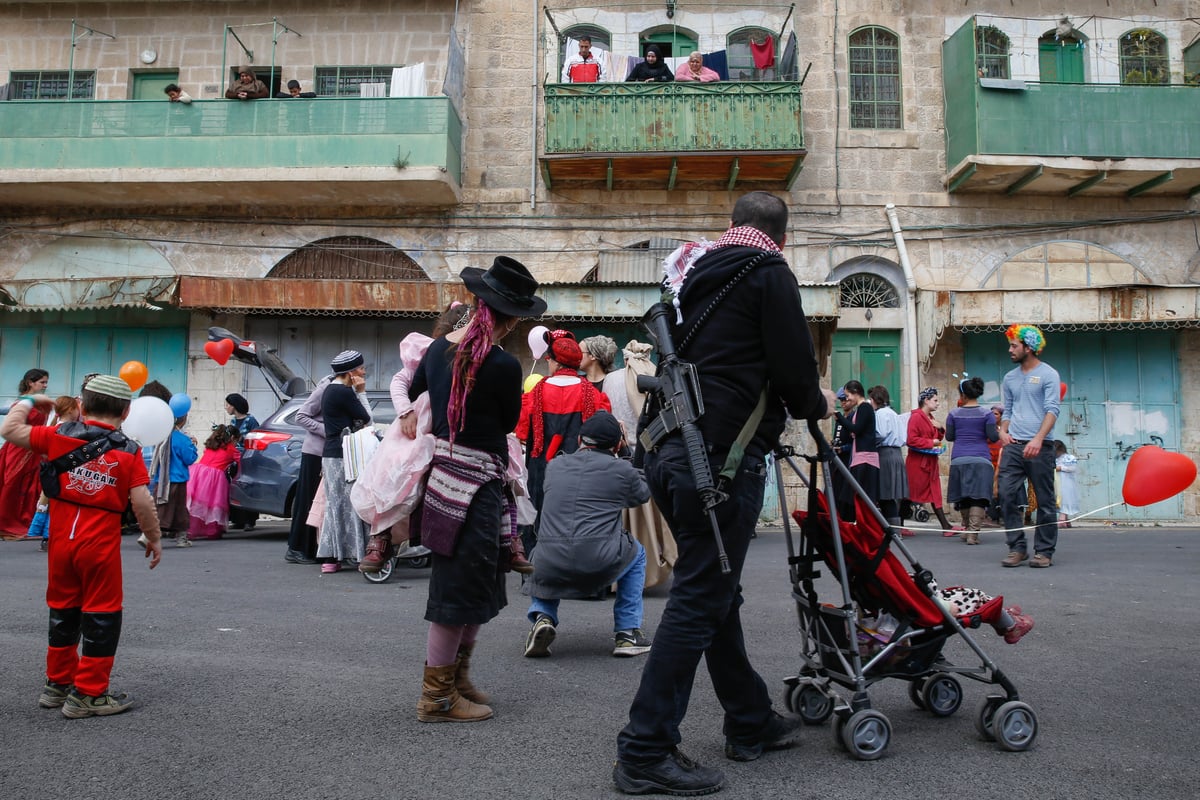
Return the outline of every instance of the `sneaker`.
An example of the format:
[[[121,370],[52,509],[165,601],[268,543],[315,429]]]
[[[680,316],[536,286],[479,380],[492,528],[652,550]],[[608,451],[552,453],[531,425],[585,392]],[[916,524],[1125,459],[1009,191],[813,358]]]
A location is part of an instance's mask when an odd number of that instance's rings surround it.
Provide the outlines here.
[[[1023,636],[1033,629],[1034,625],[1034,620],[1029,616],[1022,613],[1020,607],[1015,606],[1007,609],[1007,613],[1014,619],[1014,626],[1004,633],[1004,639],[1006,643],[1013,644],[1017,643]]]
[[[556,636],[556,628],[550,616],[543,614],[538,616],[527,638],[524,654],[528,658],[547,657],[551,655],[550,646]]]
[[[643,654],[651,650],[651,640],[645,637],[640,629],[629,630],[616,632],[614,649],[612,655],[619,657],[629,657]]]
[[[796,743],[804,721],[797,715],[783,715],[771,710],[771,715],[758,737],[749,740],[727,737],[724,750],[726,757],[732,760],[744,762],[756,760],[766,751],[785,749]]]
[[[1052,566],[1052,559],[1048,556],[1041,554],[1036,554],[1029,562],[1029,566],[1032,568],[1047,568]]]
[[[342,568],[341,564],[338,562],[326,562],[321,565],[321,572],[324,574],[331,574],[339,572]]]
[[[390,560],[392,551],[391,536],[390,532],[373,535],[369,539],[364,557],[357,567],[360,572],[371,574],[380,572],[385,563]]]
[[[1029,558],[1027,553],[1018,551],[1010,551],[1006,557],[1001,562],[1003,567],[1016,567]]]
[[[691,760],[677,748],[673,748],[669,754],[659,761],[648,764],[635,764],[617,760],[613,770],[613,781],[619,791],[626,794],[664,794],[676,796],[697,796],[718,792],[725,784],[725,775],[718,769],[705,767]]]
[[[191,539],[181,533],[177,538],[175,546],[177,548],[183,548],[192,547],[193,543]]]
[[[71,689],[61,707],[63,715],[69,718],[81,718],[93,716],[104,716],[118,714],[128,710],[133,704],[133,698],[128,693],[106,693],[97,697],[78,694],[76,690]]]
[[[143,532],[136,540],[136,544],[143,548],[149,546],[149,540]]]
[[[316,560],[307,556],[301,551],[290,549],[288,549],[285,555],[285,561],[289,563],[298,564],[305,564],[309,565],[317,563]]]
[[[62,707],[71,689],[70,685],[55,683],[47,679],[37,703],[40,707],[49,709]]]

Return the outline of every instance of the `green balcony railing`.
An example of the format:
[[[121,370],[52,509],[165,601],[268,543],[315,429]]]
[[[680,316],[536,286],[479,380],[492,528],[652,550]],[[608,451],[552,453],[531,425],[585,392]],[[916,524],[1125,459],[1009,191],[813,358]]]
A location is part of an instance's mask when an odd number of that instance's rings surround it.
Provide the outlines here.
[[[439,167],[461,182],[462,125],[448,97],[409,98],[321,98],[305,100],[197,101],[187,105],[160,100],[114,101],[13,101],[0,103],[0,169],[86,169],[129,168],[152,169],[391,166],[401,161],[412,167]]]
[[[545,154],[550,155],[578,154],[697,153],[720,151],[779,151],[804,149],[800,83],[793,82],[719,82],[706,84],[683,82],[663,84],[624,83],[588,84],[549,84],[545,86]]]
[[[973,21],[969,21],[943,44],[943,72],[946,118],[947,165],[950,169],[971,155],[1006,155],[1047,157],[1200,159],[1200,87],[1181,85],[1138,85],[1049,83],[981,80],[977,73]]]

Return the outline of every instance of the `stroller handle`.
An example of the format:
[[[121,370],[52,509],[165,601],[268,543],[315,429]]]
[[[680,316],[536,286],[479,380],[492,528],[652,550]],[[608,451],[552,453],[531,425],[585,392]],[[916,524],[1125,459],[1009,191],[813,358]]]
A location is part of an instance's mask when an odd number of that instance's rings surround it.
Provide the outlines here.
[[[810,419],[807,422],[808,431],[817,445],[817,454],[818,460],[825,461],[832,457],[832,449],[827,438],[820,427],[820,420]]]

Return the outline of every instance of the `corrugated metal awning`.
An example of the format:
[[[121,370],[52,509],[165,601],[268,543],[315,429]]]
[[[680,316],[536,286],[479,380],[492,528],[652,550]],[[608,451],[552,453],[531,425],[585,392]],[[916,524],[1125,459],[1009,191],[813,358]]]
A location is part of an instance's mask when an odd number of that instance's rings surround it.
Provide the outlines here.
[[[438,314],[453,300],[469,300],[469,294],[461,283],[438,283],[426,281],[393,281],[310,279],[254,279],[181,276],[179,292],[179,307],[187,309],[207,309],[231,313],[297,313],[344,316]]]
[[[156,309],[174,304],[178,281],[178,275],[101,278],[77,278],[16,280],[0,283],[0,301],[8,310],[23,312],[125,308],[131,307]]]

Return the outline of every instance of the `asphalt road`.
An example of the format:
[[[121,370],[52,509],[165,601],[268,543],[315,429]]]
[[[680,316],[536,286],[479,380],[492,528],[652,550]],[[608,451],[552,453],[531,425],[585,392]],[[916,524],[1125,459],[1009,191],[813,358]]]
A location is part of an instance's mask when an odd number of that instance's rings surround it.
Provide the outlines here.
[[[302,800],[332,798],[617,798],[610,781],[616,733],[623,724],[644,658],[613,659],[609,602],[565,602],[552,658],[524,660],[525,604],[511,581],[508,608],[482,631],[474,677],[493,697],[495,720],[469,725],[426,725],[415,720],[426,629],[423,616],[428,571],[402,570],[387,585],[370,585],[355,573],[320,575],[316,568],[285,564],[281,522],[252,534],[178,551],[168,546],[161,567],[150,573],[129,536],[125,545],[126,616],[112,685],[134,694],[138,706],[122,716],[76,720],[37,707],[45,647],[44,556],[28,543],[0,543],[0,657],[7,677],[0,685],[0,796],[3,800],[214,798]],[[996,534],[984,534],[984,547],[968,547],[932,532],[907,540],[944,586],[960,583],[1003,594],[1035,617],[1036,629],[1014,646],[985,630],[979,643],[1007,671],[1038,715],[1041,735],[1031,752],[1010,754],[978,739],[972,719],[985,687],[969,683],[962,709],[950,718],[935,718],[911,705],[903,682],[886,682],[872,689],[873,702],[893,723],[888,756],[877,762],[855,762],[833,745],[829,725],[806,728],[800,746],[742,765],[723,759],[720,714],[702,665],[683,730],[685,752],[727,771],[727,798],[1145,798],[1193,800],[1200,795],[1194,691],[1200,658],[1200,531],[1180,529],[1095,528],[1063,531],[1054,568],[1001,569],[1004,546]],[[799,645],[782,533],[766,531],[753,544],[746,572],[745,627],[753,661],[778,697],[784,676],[795,672]],[[655,588],[646,599],[647,630],[652,636],[666,593]]]

